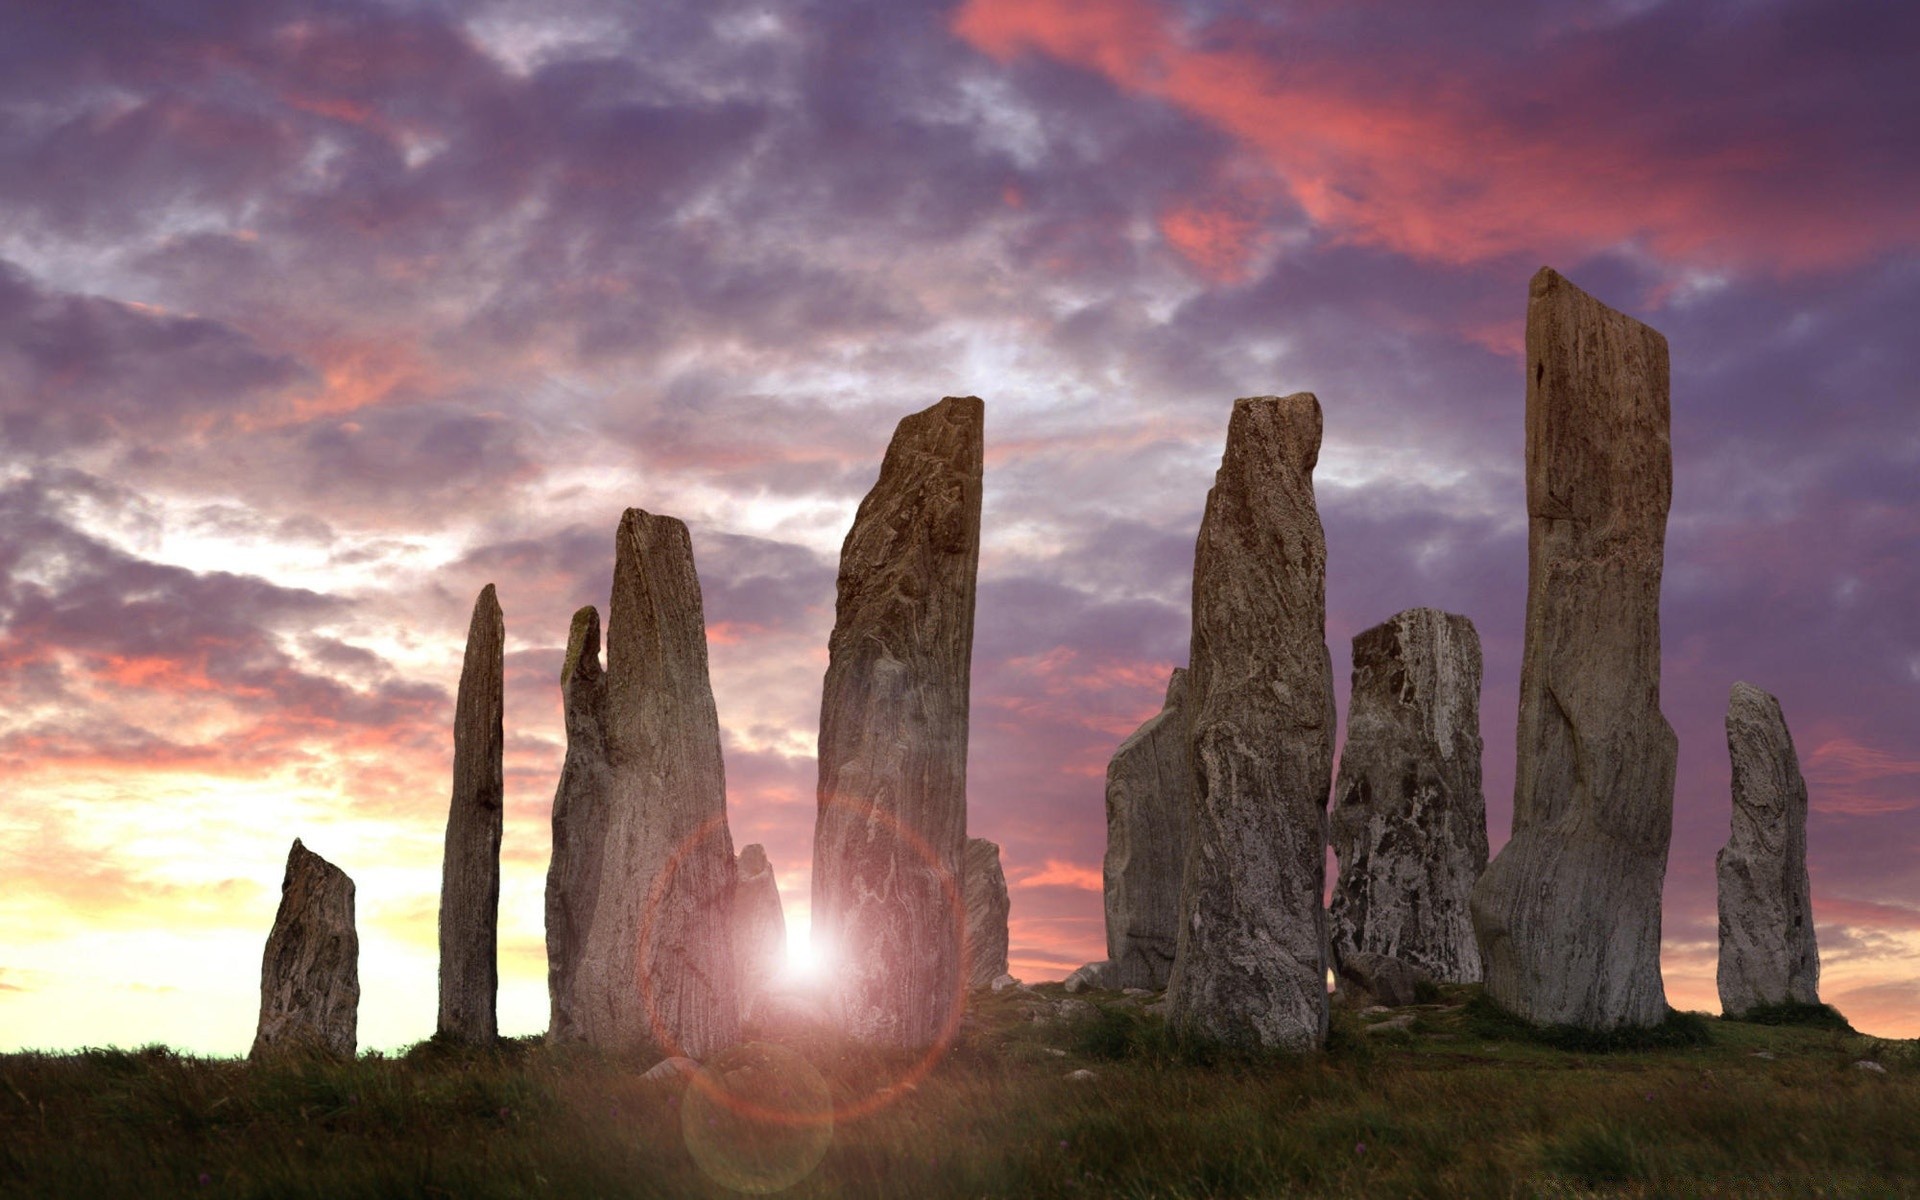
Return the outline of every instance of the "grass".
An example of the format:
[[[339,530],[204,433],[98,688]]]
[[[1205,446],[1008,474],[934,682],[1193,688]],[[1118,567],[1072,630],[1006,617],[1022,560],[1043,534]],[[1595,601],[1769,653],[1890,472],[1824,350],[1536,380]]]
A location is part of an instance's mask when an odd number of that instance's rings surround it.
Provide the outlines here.
[[[1920,1047],[1802,1023],[1760,1024],[1680,1014],[1656,1044],[1567,1044],[1564,1033],[1527,1030],[1464,988],[1443,988],[1404,1031],[1369,1033],[1364,1017],[1337,1013],[1327,1054],[1300,1057],[1220,1054],[1182,1043],[1136,1005],[1096,992],[1094,1016],[1076,1023],[1029,1022],[1030,995],[982,996],[960,1039],[924,1079],[910,1080],[914,1058],[820,1040],[722,1063],[771,1105],[798,1094],[873,1110],[833,1124],[762,1127],[686,1085],[641,1084],[646,1060],[555,1050],[525,1039],[483,1054],[425,1042],[403,1056],[251,1067],[239,1061],[182,1057],[162,1047],[0,1056],[0,1196],[462,1197],[709,1197],[792,1181],[790,1197],[1115,1197],[1128,1200],[1303,1196],[1920,1196]],[[1885,1075],[1854,1068],[1863,1057],[1883,1064]]]

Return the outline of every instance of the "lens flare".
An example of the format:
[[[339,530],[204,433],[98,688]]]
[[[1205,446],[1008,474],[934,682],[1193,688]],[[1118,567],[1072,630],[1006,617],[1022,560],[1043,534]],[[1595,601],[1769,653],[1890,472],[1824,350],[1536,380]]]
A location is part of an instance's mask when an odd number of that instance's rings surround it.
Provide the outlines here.
[[[730,1189],[749,1194],[769,1194],[794,1186],[815,1170],[833,1140],[833,1105],[827,1082],[802,1054],[778,1044],[748,1042],[723,1051],[693,1077],[681,1107],[683,1139],[693,1159],[710,1178]]]

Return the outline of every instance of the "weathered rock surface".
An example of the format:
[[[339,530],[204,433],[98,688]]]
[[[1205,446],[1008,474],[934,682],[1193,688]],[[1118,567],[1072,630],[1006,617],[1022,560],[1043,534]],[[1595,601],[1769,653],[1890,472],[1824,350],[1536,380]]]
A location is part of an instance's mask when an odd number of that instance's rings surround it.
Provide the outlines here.
[[[504,621],[493,584],[484,586],[473,607],[455,708],[452,793],[443,854],[443,875],[438,927],[440,952],[438,1036],[465,1044],[490,1045],[496,1040],[497,927],[503,811]]]
[[[967,984],[969,989],[987,988],[1008,970],[1008,923],[1010,901],[998,844],[985,839],[969,838],[966,843],[963,871],[966,912]]]
[[[1107,846],[1103,874],[1107,947],[1116,985],[1158,989],[1166,987],[1177,944],[1180,900],[1193,777],[1186,708],[1188,672],[1176,668],[1169,679],[1164,707],[1123,742],[1110,760],[1106,777]]]
[[[1473,890],[1472,906],[1488,997],[1528,1021],[1600,1029],[1657,1024],[1667,1010],[1659,963],[1662,889],[1671,834],[1676,740],[1659,707],[1660,659],[1659,600],[1671,482],[1667,342],[1658,332],[1599,303],[1548,268],[1532,280],[1527,322],[1527,478],[1529,569],[1512,836]]]
[[[950,398],[900,421],[872,491],[863,499],[842,549],[835,624],[823,691],[812,901],[814,928],[836,964],[831,1001],[838,1022],[851,1036],[877,1044],[927,1047],[956,1025],[964,999],[964,907],[961,879],[965,834],[970,669],[980,526],[984,407],[979,398]]]
[[[736,883],[733,906],[733,942],[736,959],[740,1001],[743,1007],[751,1004],[754,998],[763,993],[785,966],[787,955],[787,934],[782,903],[774,873],[762,844],[749,844],[741,850],[736,861]]]
[[[358,944],[354,912],[355,884],[342,870],[307,849],[295,838],[288,857],[277,914],[263,954],[260,1019],[249,1057],[257,1059],[283,1053],[321,1053],[351,1059],[357,1051]]]
[[[738,997],[731,932],[735,866],[728,826],[717,717],[709,680],[702,602],[687,528],[676,519],[628,509],[619,527],[604,675],[593,660],[597,637],[590,609],[576,615],[562,680],[570,747],[554,808],[555,858],[549,873],[549,974],[554,1016],[550,1034],[620,1051],[649,1043],[696,1058],[738,1040]]]
[[[671,1083],[690,1078],[699,1072],[700,1065],[696,1060],[683,1056],[671,1056],[657,1063],[639,1076],[641,1083]]]
[[[1355,1009],[1364,1009],[1375,1006],[1400,1007],[1417,1003],[1420,985],[1434,983],[1431,973],[1404,960],[1389,955],[1353,950],[1338,959],[1336,970],[1337,995],[1342,1004]]]
[[[1482,661],[1477,634],[1468,618],[1418,607],[1399,614],[1353,638],[1353,668],[1347,731],[1330,819],[1331,841],[1340,866],[1328,914],[1335,960],[1360,952],[1388,955],[1419,967],[1438,980],[1478,983],[1482,971],[1469,908],[1471,889],[1488,862],[1478,709]]]
[[[1718,852],[1719,936],[1718,991],[1723,1012],[1736,1016],[1756,1006],[1787,1003],[1818,1004],[1819,964],[1806,863],[1807,790],[1778,700],[1771,695],[1744,682],[1733,684],[1725,723],[1732,766],[1732,819],[1730,841]]]
[[[1311,487],[1323,426],[1316,397],[1302,394],[1236,400],[1220,469],[1210,492],[1196,545],[1189,699],[1194,779],[1176,958],[1168,982],[1168,1021],[1182,1033],[1216,1041],[1298,1050],[1324,1045],[1328,1022],[1326,918],[1322,900],[1335,715],[1330,656],[1325,640],[1325,542]]]
[[[1117,986],[1113,965],[1110,960],[1099,960],[1084,965],[1070,973],[1063,981],[1064,990],[1073,993],[1088,989],[1111,990]]]

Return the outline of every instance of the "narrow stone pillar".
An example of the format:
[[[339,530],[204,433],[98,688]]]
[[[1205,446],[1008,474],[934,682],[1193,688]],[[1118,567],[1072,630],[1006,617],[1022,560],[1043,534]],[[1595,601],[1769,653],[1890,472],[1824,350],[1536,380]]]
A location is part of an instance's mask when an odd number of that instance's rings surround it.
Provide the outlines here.
[[[481,590],[472,612],[455,709],[452,795],[445,835],[439,926],[440,954],[438,1036],[464,1044],[489,1046],[496,1040],[497,927],[504,792],[503,755],[504,620],[493,583]]]
[[[996,979],[1008,972],[1010,898],[997,844],[986,839],[968,838],[966,844],[963,872],[966,915],[967,987],[971,990],[986,989]]]

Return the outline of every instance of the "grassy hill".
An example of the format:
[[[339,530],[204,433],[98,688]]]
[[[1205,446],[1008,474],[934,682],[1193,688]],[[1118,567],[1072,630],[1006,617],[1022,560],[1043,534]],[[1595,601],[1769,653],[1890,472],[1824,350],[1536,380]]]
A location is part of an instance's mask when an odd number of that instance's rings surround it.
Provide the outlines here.
[[[1338,1013],[1329,1053],[1300,1059],[1238,1056],[1179,1046],[1137,998],[1097,994],[1083,1007],[1052,986],[980,998],[951,1051],[916,1082],[913,1059],[819,1040],[795,1040],[790,1051],[739,1050],[698,1085],[641,1081],[648,1059],[625,1061],[511,1041],[492,1053],[462,1053],[424,1043],[403,1056],[251,1068],[240,1061],[186,1058],[162,1048],[0,1056],[0,1196],[639,1197],[726,1196],[800,1177],[784,1196],[896,1198],[1407,1196],[1920,1196],[1920,1044],[1869,1039],[1838,1027],[1751,1024],[1682,1014],[1641,1048],[1531,1034],[1465,989],[1444,989],[1432,1004],[1362,1016]],[[831,1125],[813,1118],[830,1098],[843,1115]]]

